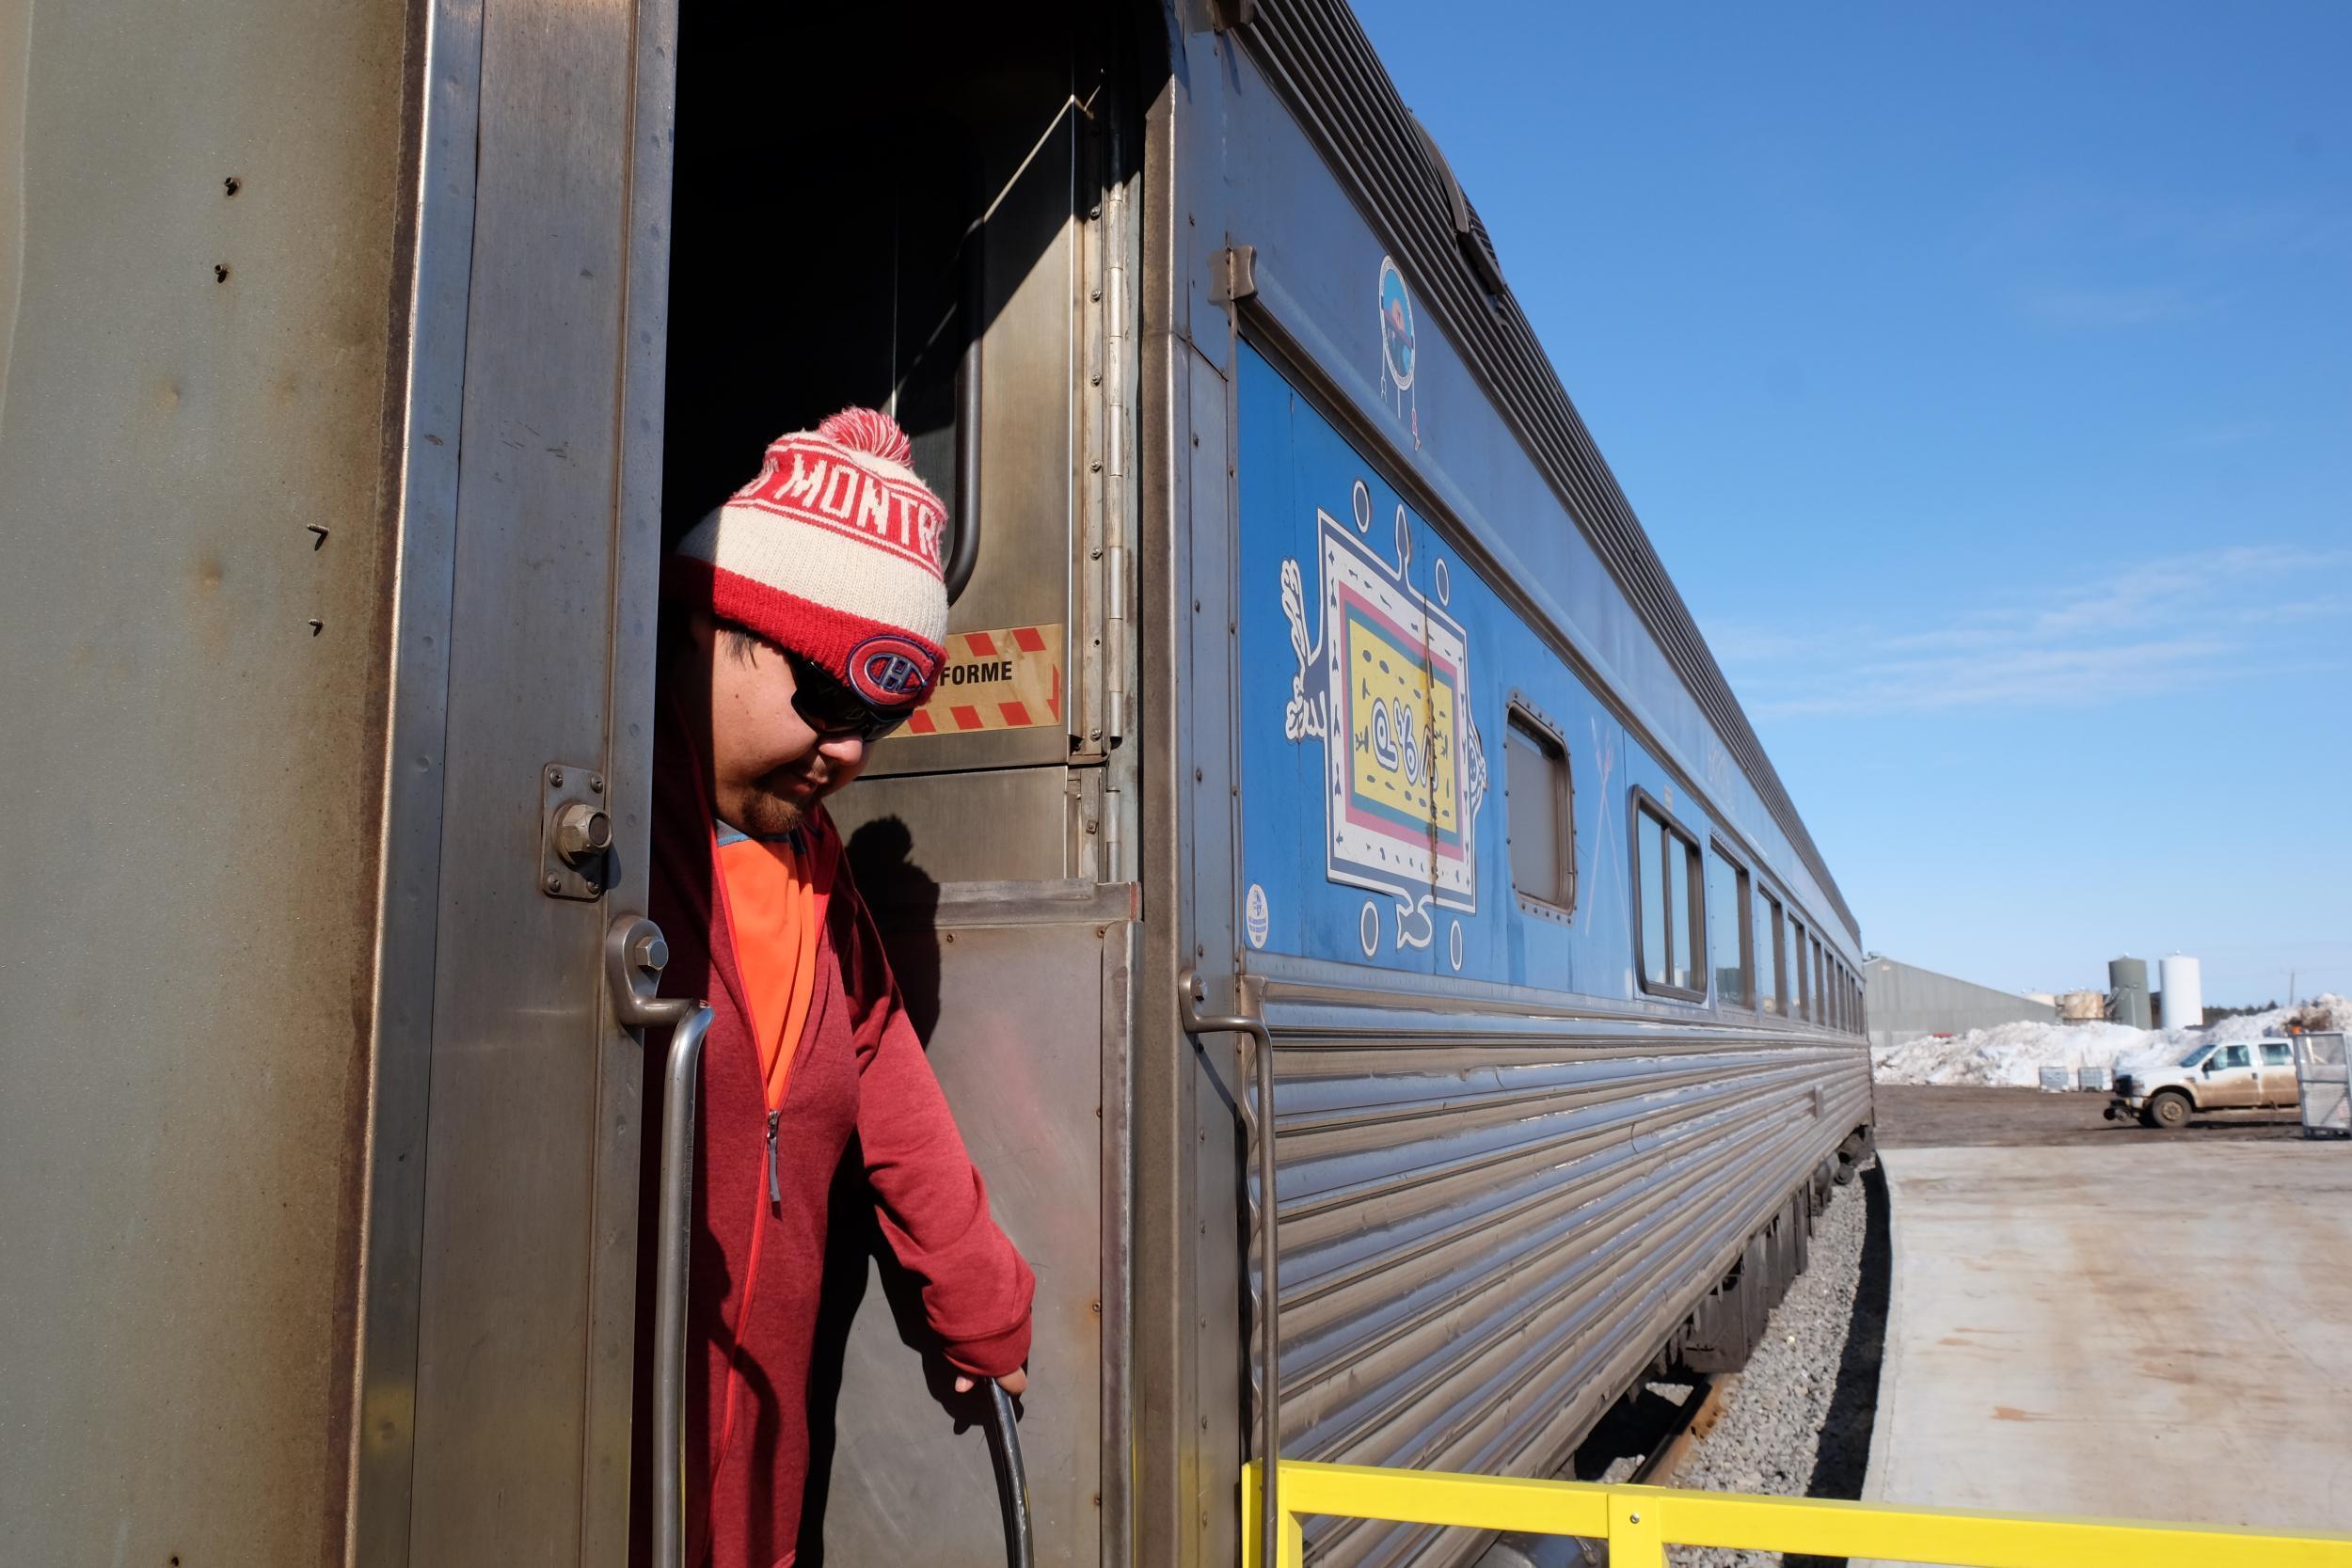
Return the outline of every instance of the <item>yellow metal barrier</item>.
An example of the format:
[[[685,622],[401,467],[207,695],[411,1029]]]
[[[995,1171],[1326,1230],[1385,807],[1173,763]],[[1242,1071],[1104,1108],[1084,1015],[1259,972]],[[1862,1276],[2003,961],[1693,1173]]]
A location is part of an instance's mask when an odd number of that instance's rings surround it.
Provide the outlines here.
[[[1803,1553],[1985,1568],[2352,1568],[2352,1537],[1886,1507],[1865,1503],[1471,1476],[1284,1460],[1279,1467],[1278,1506],[1283,1515],[1278,1568],[1301,1568],[1303,1515],[1323,1515],[1607,1540],[1612,1568],[1665,1568],[1667,1544]],[[1259,1568],[1258,1465],[1251,1464],[1244,1474],[1244,1568]]]

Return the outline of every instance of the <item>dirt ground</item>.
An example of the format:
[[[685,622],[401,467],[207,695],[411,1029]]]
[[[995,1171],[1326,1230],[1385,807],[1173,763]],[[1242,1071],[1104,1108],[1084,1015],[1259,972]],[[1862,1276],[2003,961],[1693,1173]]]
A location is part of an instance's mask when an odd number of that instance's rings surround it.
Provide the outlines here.
[[[2205,1114],[2195,1117],[2186,1128],[2169,1132],[2142,1129],[2136,1120],[2109,1122],[2102,1118],[2109,1096],[2092,1092],[2046,1093],[2034,1088],[1879,1085],[1875,1086],[1878,1141],[1884,1148],[2086,1145],[2127,1147],[2150,1143],[2294,1139],[2301,1136],[2296,1112],[2259,1111]]]

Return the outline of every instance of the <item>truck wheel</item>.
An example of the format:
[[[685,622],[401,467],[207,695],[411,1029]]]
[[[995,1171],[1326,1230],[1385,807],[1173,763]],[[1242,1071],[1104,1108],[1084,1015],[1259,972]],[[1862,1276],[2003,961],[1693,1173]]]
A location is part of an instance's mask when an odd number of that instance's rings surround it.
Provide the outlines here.
[[[2192,1107],[2187,1097],[2174,1090],[2163,1090],[2152,1097],[2142,1117],[2144,1125],[2167,1131],[2174,1131],[2185,1126],[2189,1120]]]

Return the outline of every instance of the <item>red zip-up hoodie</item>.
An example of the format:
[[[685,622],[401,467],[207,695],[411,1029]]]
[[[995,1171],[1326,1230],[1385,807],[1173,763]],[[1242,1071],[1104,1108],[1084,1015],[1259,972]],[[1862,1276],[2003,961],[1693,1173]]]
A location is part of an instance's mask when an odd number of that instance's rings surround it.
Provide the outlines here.
[[[703,1053],[693,1209],[695,1228],[689,1313],[686,1513],[689,1568],[784,1568],[792,1561],[809,1456],[806,1396],[826,1244],[829,1188],[854,1132],[883,1233],[901,1265],[919,1281],[926,1317],[950,1364],[976,1377],[999,1377],[1021,1367],[1028,1352],[1034,1275],[990,1214],[985,1192],[894,984],[876,928],[841,859],[839,837],[820,806],[808,818],[809,851],[834,863],[830,903],[817,949],[817,980],[783,1102],[771,1129],[761,1062],[725,910],[713,816],[698,754],[666,707],[657,746],[650,911],[671,946],[661,993],[707,998],[715,1012]],[[660,1126],[659,1073],[649,1071],[644,1127]],[[664,1469],[641,1446],[640,1476]]]

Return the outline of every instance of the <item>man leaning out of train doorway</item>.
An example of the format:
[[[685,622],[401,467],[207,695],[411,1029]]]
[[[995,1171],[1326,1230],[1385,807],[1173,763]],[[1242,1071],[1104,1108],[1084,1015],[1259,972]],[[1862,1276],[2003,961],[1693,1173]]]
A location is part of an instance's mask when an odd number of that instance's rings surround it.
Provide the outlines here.
[[[702,1061],[689,1333],[686,1489],[687,1562],[720,1568],[769,1568],[793,1560],[810,1452],[807,1393],[815,1351],[831,1188],[848,1149],[857,1150],[884,1238],[919,1290],[925,1316],[962,1392],[985,1378],[1024,1393],[1034,1275],[999,1227],[900,996],[822,801],[856,778],[872,745],[921,704],[940,672],[947,607],[942,567],[945,508],[909,467],[909,439],[887,415],[853,408],[770,444],[759,474],[691,531],[663,564],[664,649],[659,689],[651,910],[672,950],[661,990],[708,1000],[714,1011]],[[639,1474],[665,1470],[641,1452]]]

